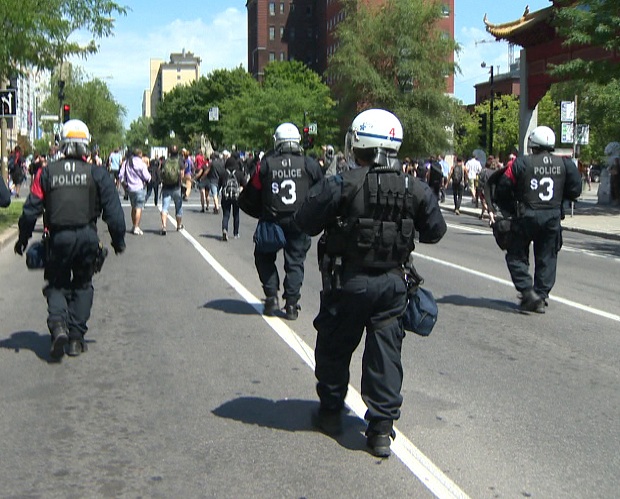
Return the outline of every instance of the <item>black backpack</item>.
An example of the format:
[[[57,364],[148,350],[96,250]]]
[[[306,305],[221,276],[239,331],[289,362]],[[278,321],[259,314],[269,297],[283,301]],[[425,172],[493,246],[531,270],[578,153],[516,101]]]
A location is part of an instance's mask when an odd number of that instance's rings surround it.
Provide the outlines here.
[[[223,195],[227,200],[231,200],[236,201],[239,199],[240,190],[240,186],[234,171],[226,170],[228,174],[227,180],[223,190]]]
[[[463,179],[463,166],[458,164],[453,167],[451,180],[452,179],[453,184],[458,184],[462,183]]]

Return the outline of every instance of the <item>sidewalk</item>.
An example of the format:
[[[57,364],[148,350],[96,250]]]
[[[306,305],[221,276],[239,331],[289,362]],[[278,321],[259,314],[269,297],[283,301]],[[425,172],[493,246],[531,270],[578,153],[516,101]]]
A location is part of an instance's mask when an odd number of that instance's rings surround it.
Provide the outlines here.
[[[562,222],[562,227],[566,230],[588,234],[609,239],[620,240],[620,206],[602,205],[597,205],[597,199],[598,183],[593,183],[590,191],[586,187],[579,200],[575,203],[573,211],[567,205],[565,218]],[[470,195],[464,194],[460,211],[462,215],[479,216],[482,209],[473,207]],[[443,211],[453,212],[453,200],[451,191],[447,191],[445,203],[439,205]]]

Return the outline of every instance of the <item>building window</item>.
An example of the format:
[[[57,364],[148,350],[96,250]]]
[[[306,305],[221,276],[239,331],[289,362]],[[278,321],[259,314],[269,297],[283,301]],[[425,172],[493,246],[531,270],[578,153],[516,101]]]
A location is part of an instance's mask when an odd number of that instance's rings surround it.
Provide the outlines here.
[[[269,62],[271,62],[275,61],[275,54],[274,52],[270,52],[269,55]]]
[[[284,2],[280,2],[280,14],[284,14],[285,13],[284,4],[285,6]]]
[[[270,26],[269,29],[269,40],[271,41],[275,40],[275,28],[274,26]]]
[[[442,14],[444,17],[448,17],[450,14],[450,10],[449,5],[445,4],[443,4],[442,7]]]
[[[271,16],[275,16],[275,2],[270,2],[269,5],[269,15]]]
[[[295,11],[295,4],[291,1],[289,5],[289,12],[292,13]]]
[[[280,28],[280,39],[281,41],[284,37],[284,28],[282,25]]]
[[[290,27],[288,33],[288,38],[291,42],[295,40],[295,29],[294,27]]]
[[[280,52],[280,61],[285,61],[285,56],[284,52]]]

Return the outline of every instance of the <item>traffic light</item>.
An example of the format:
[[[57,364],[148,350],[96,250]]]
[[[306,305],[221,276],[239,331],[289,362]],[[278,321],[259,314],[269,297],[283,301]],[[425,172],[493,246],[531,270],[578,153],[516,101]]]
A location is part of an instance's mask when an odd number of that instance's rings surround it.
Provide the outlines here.
[[[479,138],[479,142],[482,149],[486,149],[487,145],[487,113],[482,113],[479,117],[479,131],[480,133]]]
[[[309,127],[304,127],[303,130],[303,148],[306,149],[310,148],[311,143],[309,133]]]
[[[64,90],[65,88],[65,81],[63,80],[59,80],[58,85],[58,97],[61,102],[64,100],[65,96]]]
[[[70,120],[70,105],[68,104],[64,104],[63,107],[63,123],[65,123]]]

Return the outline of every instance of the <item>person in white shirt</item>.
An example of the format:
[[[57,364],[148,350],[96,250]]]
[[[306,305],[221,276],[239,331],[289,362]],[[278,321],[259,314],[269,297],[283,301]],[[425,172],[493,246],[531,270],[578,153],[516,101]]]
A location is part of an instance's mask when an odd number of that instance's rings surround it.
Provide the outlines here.
[[[465,164],[465,172],[468,184],[469,189],[472,196],[472,203],[478,208],[478,201],[477,188],[478,176],[482,169],[482,166],[479,160],[473,155]]]

